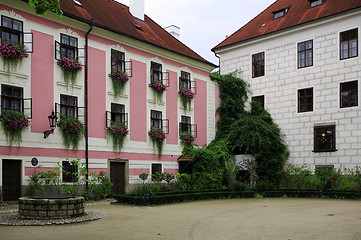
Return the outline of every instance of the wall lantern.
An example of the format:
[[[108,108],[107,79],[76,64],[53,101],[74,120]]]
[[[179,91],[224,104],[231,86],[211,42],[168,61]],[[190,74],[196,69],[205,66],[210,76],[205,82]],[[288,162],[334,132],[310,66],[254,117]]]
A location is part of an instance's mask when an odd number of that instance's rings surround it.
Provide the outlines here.
[[[56,126],[57,121],[57,117],[54,113],[54,111],[52,111],[51,115],[48,116],[50,128],[52,129],[45,131],[44,132],[44,138],[46,138],[52,133],[53,133]]]

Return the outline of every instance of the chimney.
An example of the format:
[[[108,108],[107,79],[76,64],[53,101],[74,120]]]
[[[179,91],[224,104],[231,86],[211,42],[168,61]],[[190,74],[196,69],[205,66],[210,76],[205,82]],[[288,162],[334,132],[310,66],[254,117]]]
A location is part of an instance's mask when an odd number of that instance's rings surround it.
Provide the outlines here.
[[[132,16],[142,21],[144,21],[144,0],[129,0],[129,9]]]
[[[174,25],[170,25],[170,26],[163,28],[167,31],[173,36],[178,39],[179,39],[180,35],[180,29],[179,27]]]

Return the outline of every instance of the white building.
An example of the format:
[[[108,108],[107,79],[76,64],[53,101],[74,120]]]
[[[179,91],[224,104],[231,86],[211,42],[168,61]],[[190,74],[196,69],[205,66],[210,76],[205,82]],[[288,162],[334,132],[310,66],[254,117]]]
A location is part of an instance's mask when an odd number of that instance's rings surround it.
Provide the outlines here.
[[[221,75],[240,69],[243,73],[242,78],[250,83],[253,97],[261,101],[281,128],[290,152],[289,162],[295,164],[307,164],[312,169],[318,166],[351,167],[361,164],[361,104],[358,96],[360,92],[361,64],[359,44],[359,39],[361,24],[361,0],[278,0],[228,38],[212,49],[220,58],[220,65]]]

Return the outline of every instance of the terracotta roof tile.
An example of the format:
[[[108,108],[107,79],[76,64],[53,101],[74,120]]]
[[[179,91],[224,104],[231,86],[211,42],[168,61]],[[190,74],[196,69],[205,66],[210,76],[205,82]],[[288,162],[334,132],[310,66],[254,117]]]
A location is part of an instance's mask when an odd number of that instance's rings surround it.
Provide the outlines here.
[[[361,7],[361,0],[324,0],[323,4],[319,6],[311,8],[309,0],[278,0],[249,22],[222,42],[213,48],[212,51],[256,37],[260,36],[308,22],[313,21],[329,16]],[[273,19],[273,12],[289,7],[289,9],[285,16],[278,19]]]
[[[113,0],[76,0],[82,4],[82,7],[77,6],[72,0],[60,0],[61,8],[66,16],[78,18],[85,20],[93,19],[96,26],[142,41],[189,57],[209,64],[213,65],[175,38],[151,19],[145,15],[144,22],[136,19],[129,13],[129,7],[117,2]],[[141,30],[137,29],[134,23],[141,26]]]

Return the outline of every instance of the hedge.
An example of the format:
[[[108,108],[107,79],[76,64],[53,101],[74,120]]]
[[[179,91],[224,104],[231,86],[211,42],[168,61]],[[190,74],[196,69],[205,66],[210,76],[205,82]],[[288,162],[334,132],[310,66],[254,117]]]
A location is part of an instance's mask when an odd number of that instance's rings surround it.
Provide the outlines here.
[[[298,197],[321,198],[333,198],[356,199],[361,199],[361,192],[345,191],[323,190],[288,190],[290,189],[273,190],[259,189],[254,191],[232,191],[224,190],[194,191],[172,192],[161,192],[156,195],[146,196],[137,196],[129,194],[125,194],[115,195],[114,198],[120,203],[140,205],[155,205],[200,200],[219,199],[242,198],[254,198],[256,195],[266,197]]]

